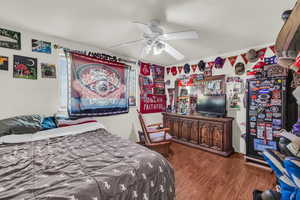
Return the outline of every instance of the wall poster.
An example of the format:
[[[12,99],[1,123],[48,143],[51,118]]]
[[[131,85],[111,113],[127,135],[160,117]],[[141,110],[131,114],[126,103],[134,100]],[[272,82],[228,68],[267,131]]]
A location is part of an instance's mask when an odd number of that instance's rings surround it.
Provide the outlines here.
[[[32,50],[33,52],[37,52],[51,54],[52,50],[51,43],[49,42],[44,41],[40,40],[32,39]]]
[[[0,56],[0,70],[8,71],[8,57],[2,56]]]
[[[41,68],[42,78],[56,78],[56,66],[53,64],[41,63]]]
[[[143,113],[152,113],[161,112],[165,112],[166,108],[166,95],[155,95],[149,94],[146,96],[141,96],[140,101],[140,112]]]
[[[19,50],[21,49],[21,34],[20,32],[16,32],[14,31],[1,28],[0,29],[0,47],[12,49]]]
[[[14,78],[18,78],[29,79],[37,80],[37,60],[38,59],[29,57],[14,55],[14,59],[13,76]]]

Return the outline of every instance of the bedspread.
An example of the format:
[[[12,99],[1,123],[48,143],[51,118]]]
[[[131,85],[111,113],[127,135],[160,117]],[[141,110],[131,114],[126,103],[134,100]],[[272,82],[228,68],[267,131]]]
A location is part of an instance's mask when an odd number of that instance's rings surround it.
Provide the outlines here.
[[[168,161],[158,153],[149,150],[139,145],[111,134],[104,129],[97,130],[73,135],[15,144],[4,144],[0,145],[0,199],[6,199],[27,200],[31,199],[46,200],[125,200],[171,200],[175,199],[175,187],[174,172]]]

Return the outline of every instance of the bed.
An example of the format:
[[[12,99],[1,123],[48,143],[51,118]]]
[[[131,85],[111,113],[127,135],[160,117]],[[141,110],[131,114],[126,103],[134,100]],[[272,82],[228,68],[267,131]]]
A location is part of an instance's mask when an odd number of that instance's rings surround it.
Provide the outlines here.
[[[0,138],[0,173],[0,199],[6,199],[27,200],[31,199],[46,200],[131,200],[137,199],[142,200],[171,200],[175,199],[174,172],[168,161],[159,154],[139,145],[111,134],[99,123],[89,123],[75,126],[53,129],[25,135],[9,135]]]

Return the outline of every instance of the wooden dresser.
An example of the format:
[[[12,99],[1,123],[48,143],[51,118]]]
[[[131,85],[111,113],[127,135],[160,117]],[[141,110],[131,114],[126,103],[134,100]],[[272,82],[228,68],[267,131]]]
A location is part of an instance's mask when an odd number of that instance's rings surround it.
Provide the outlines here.
[[[197,115],[181,115],[173,113],[162,113],[164,126],[170,128],[170,133],[173,137],[173,141],[184,144],[218,154],[224,156],[228,156],[235,151],[232,146],[232,124],[233,118],[228,117],[224,118],[215,118],[205,117]]]

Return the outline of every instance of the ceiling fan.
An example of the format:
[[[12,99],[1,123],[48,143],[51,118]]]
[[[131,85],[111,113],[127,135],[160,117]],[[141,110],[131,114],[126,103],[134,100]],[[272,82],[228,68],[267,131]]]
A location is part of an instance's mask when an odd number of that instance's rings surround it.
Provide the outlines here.
[[[195,31],[184,31],[180,32],[164,33],[164,32],[160,25],[160,22],[157,20],[152,20],[147,24],[140,22],[135,21],[132,23],[136,24],[143,33],[142,39],[126,42],[112,46],[108,49],[112,49],[124,47],[137,44],[140,43],[144,43],[144,46],[141,52],[140,58],[141,58],[146,54],[150,54],[152,51],[154,55],[156,55],[160,54],[164,51],[173,57],[177,60],[182,60],[185,56],[165,41],[173,40],[190,39],[198,39],[199,37],[198,33]]]

